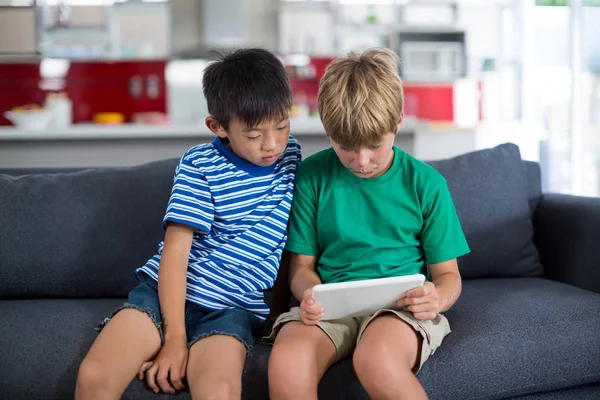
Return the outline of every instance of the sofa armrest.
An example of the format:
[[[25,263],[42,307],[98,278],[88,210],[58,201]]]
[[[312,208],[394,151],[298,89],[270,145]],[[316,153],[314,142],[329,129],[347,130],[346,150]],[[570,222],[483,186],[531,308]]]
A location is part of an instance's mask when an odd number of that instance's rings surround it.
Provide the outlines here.
[[[548,278],[577,286],[581,288],[600,293],[600,198],[593,198],[556,194],[543,194],[534,216],[534,240],[539,252],[540,260],[544,268],[544,275]]]

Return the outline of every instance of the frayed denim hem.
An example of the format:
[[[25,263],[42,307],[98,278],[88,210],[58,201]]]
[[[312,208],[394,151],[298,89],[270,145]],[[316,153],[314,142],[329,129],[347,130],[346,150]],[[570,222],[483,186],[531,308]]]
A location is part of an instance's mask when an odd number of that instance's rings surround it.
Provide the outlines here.
[[[119,312],[124,309],[135,309],[148,315],[157,329],[159,333],[161,344],[161,348],[164,343],[164,336],[162,328],[162,323],[157,321],[156,317],[150,308],[141,309],[143,308],[131,303],[125,303],[114,311],[99,324],[95,329],[99,333],[114,316]]]
[[[200,340],[211,336],[218,335],[228,336],[233,337],[243,344],[246,348],[247,352],[247,356],[248,358],[254,345],[247,343],[238,335],[226,332],[214,330],[213,331],[205,332],[193,338],[188,344],[188,350],[194,344]]]

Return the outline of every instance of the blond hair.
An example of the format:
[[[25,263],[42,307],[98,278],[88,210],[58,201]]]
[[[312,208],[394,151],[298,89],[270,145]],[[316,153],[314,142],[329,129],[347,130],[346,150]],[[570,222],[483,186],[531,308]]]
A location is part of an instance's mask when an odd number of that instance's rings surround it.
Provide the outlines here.
[[[402,116],[404,99],[402,85],[398,72],[399,58],[392,50],[384,48],[371,48],[360,54],[352,52],[346,57],[337,59],[329,64],[319,84],[318,99],[318,110],[327,135],[335,142],[350,149],[375,146],[381,142],[385,134],[396,133],[398,120]]]

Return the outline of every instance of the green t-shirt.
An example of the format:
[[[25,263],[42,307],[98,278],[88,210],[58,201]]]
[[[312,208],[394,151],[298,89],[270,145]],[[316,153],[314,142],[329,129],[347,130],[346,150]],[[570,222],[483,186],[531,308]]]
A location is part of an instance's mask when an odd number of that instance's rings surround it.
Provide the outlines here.
[[[333,149],[324,150],[306,159],[297,169],[288,238],[286,248],[291,252],[318,257],[318,273],[324,283],[369,279],[425,273],[427,263],[434,264],[450,260],[470,252],[445,180],[436,170],[394,146],[394,160],[390,169],[377,178],[359,178],[341,164]]]

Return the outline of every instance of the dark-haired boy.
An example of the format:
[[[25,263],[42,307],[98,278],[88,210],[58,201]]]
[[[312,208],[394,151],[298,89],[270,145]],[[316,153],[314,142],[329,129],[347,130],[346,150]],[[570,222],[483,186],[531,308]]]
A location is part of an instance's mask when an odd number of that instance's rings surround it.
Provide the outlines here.
[[[253,343],[252,331],[261,324],[270,311],[263,298],[263,291],[273,286],[287,237],[286,231],[293,192],[295,170],[301,158],[300,145],[289,133],[289,116],[293,95],[286,71],[277,57],[263,49],[242,49],[224,56],[207,67],[202,78],[210,116],[206,118],[206,125],[217,136],[211,143],[195,146],[185,153],[176,169],[172,191],[163,223],[166,230],[164,241],[159,244],[158,253],[135,271],[140,283],[130,292],[128,301],[103,323],[101,332],[80,366],[75,398],[120,398],[134,376],[145,377],[151,390],[172,393],[183,388],[185,378],[193,398],[240,398],[242,372],[246,356]]]

